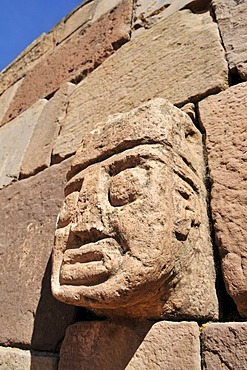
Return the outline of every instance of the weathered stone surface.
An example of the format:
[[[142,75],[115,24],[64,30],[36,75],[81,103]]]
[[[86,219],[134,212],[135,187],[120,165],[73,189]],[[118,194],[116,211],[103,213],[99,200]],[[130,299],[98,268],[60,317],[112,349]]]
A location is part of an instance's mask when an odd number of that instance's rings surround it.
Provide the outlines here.
[[[217,323],[213,324],[208,324],[203,331],[202,336],[203,364],[203,369],[208,370],[223,369],[236,370],[246,370],[247,366],[246,340],[247,336],[247,323]]]
[[[217,22],[218,23],[222,38],[226,51],[226,56],[228,60],[230,69],[234,72],[238,72],[238,73],[243,80],[247,80],[247,36],[246,32],[247,26],[247,19],[246,15],[247,11],[247,1],[227,0],[213,0],[213,4],[216,16]]]
[[[17,90],[22,82],[22,80],[19,81],[5,91],[0,97],[0,128],[2,125],[2,121],[4,117],[4,116],[8,109],[10,105],[11,104]]]
[[[49,353],[41,352],[31,352],[26,350],[22,350],[15,348],[10,348],[0,347],[0,369],[3,370],[30,370],[28,369],[35,370],[57,370],[58,366],[58,356]]]
[[[175,14],[125,45],[80,83],[71,96],[67,116],[64,122],[54,150],[55,157],[61,158],[76,151],[85,133],[89,131],[99,122],[107,118],[109,114],[127,111],[154,97],[163,97],[180,106],[189,101],[194,101],[212,92],[220,91],[227,86],[228,71],[223,49],[220,42],[217,26],[212,20],[209,14],[196,15],[186,10]]]
[[[67,328],[65,339],[62,345],[60,359],[59,370],[112,370],[119,369],[134,370],[138,369],[149,370],[156,370],[160,369],[167,370],[187,369],[200,370],[200,354],[199,331],[198,325],[192,322],[188,323],[184,322],[177,323],[173,322],[160,322],[153,325],[147,322],[133,322],[120,320],[116,322],[112,321],[102,321],[80,322]]]
[[[75,35],[57,47],[53,52],[41,59],[27,75],[16,95],[15,101],[6,114],[4,120],[8,122],[10,114],[13,118],[20,112],[26,109],[38,99],[45,97],[57,89],[64,82],[84,77],[99,65],[120,46],[125,42],[129,40],[131,24],[132,10],[132,0],[122,0],[117,7],[94,22],[91,27],[87,28],[82,35]]]
[[[25,152],[30,142],[33,133],[38,122],[39,117],[47,102],[45,99],[37,101],[31,108],[24,112],[6,125],[0,128],[0,145],[1,149],[0,154],[0,188],[4,187],[19,178],[20,169]]]
[[[241,315],[247,317],[247,189],[247,168],[246,164],[247,138],[247,83],[243,83],[230,88],[224,92],[207,98],[199,104],[200,115],[202,124],[206,130],[209,169],[212,182],[212,195],[211,204],[212,214],[216,236],[216,241],[220,251],[222,262],[222,270],[227,290],[234,300]]]
[[[57,302],[52,296],[50,290],[50,264],[48,263],[53,243],[57,214],[62,202],[64,181],[65,175],[69,164],[68,160],[59,165],[55,165],[30,179],[23,180],[0,191],[0,217],[1,221],[0,236],[0,294],[1,298],[0,305],[0,343],[4,345],[14,345],[21,344],[31,348],[50,351],[56,350],[65,331],[66,326],[73,322],[74,314],[74,308]]]
[[[45,106],[39,118],[33,134],[23,159],[20,171],[21,177],[26,177],[32,175],[41,170],[50,166],[52,149],[60,128],[60,121],[65,117],[69,96],[73,90],[75,85],[71,83],[65,83],[55,94]]]
[[[215,292],[215,278],[207,215],[206,190],[203,182],[205,171],[201,135],[187,115],[164,99],[156,99],[128,113],[116,115],[85,136],[82,144],[75,157],[68,175],[69,180],[65,191],[66,197],[58,221],[53,258],[52,291],[57,298],[67,303],[89,308],[100,315],[113,316],[127,316],[141,318],[180,317],[217,318],[217,300]]]
[[[38,62],[39,58],[46,54],[50,50],[54,47],[54,39],[53,35],[43,33],[26,48],[15,60],[0,73],[0,78],[1,82],[0,87],[0,94],[1,94],[17,81],[24,77],[27,72],[34,67],[34,65]]]

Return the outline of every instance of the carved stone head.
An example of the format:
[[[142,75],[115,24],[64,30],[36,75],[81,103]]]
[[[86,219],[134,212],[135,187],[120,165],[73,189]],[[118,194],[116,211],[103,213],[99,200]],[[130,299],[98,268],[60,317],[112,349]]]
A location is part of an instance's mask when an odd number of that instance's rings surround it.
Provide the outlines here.
[[[213,295],[215,299],[213,266],[204,268],[200,266],[202,257],[209,259],[212,265],[212,254],[209,240],[206,210],[206,194],[203,182],[204,168],[200,134],[187,115],[163,99],[156,99],[128,113],[116,115],[85,136],[69,172],[63,207],[59,215],[53,255],[52,290],[55,297],[64,302],[92,309],[96,313],[111,316],[122,316],[155,318],[175,316],[187,317],[195,313],[195,306],[186,294],[194,294],[194,300],[201,300],[205,286],[198,288],[206,274]],[[214,298],[210,308],[202,303],[201,317],[207,316],[214,317],[216,305]]]

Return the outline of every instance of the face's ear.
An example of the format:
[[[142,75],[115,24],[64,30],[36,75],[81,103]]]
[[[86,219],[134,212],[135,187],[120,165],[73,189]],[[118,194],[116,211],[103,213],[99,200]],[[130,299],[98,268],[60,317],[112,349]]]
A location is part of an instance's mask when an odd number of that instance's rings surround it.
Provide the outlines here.
[[[192,227],[199,226],[200,222],[200,207],[199,203],[198,196],[194,190],[182,179],[178,178],[175,189],[173,198],[175,214],[174,215],[174,231],[177,239],[181,241],[185,241],[189,234]]]

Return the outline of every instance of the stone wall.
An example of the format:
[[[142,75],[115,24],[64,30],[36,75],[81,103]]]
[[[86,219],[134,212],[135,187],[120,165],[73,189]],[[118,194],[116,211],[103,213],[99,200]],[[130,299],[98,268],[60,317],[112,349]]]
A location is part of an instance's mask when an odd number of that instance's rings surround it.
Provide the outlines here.
[[[0,202],[1,227],[0,232],[0,369],[85,369],[222,369],[247,369],[246,345],[247,325],[247,168],[246,164],[247,134],[247,45],[246,22],[247,2],[231,0],[183,0],[87,0],[79,6],[59,23],[47,34],[43,34],[0,74]],[[54,239],[57,215],[62,204],[66,175],[72,159],[84,136],[99,123],[106,121],[109,115],[127,112],[156,97],[167,99],[190,116],[203,135],[207,172],[205,181],[208,192],[207,198],[215,265],[217,295],[219,311],[212,322],[196,313],[185,321],[172,318],[167,321],[100,320],[88,312],[59,302],[52,296],[50,286],[51,264],[50,260]],[[210,301],[210,292],[205,292],[206,299]]]

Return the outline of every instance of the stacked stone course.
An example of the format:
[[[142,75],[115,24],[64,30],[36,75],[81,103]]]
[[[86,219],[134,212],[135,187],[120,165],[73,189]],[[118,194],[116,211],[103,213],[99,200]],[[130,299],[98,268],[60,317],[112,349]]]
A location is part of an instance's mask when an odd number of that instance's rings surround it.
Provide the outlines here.
[[[247,209],[247,63],[246,1],[232,0],[195,1],[162,0],[86,0],[46,34],[41,35],[11,64],[0,73],[0,255],[0,369],[66,370],[146,369],[247,369],[247,227],[246,223]],[[85,311],[57,301],[52,295],[50,285],[51,259],[57,216],[63,201],[67,172],[83,138],[99,124],[106,125],[109,115],[124,114],[155,98],[164,98],[189,115],[203,135],[205,161],[207,165],[207,198],[215,265],[210,266],[215,272],[219,313],[210,316],[194,309],[192,317],[169,317],[159,321],[140,321],[126,318],[102,320]],[[213,293],[204,292],[210,306]]]

